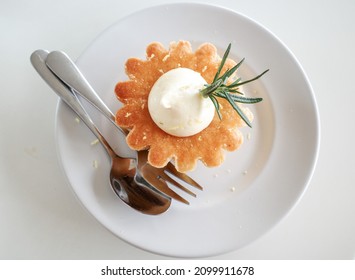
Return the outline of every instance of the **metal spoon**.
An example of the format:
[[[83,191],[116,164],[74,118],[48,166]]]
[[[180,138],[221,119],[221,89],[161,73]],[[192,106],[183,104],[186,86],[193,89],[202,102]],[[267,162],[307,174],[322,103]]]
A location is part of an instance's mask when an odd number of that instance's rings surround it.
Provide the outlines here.
[[[171,199],[149,184],[141,175],[136,168],[130,169],[131,160],[119,157],[104,138],[84,109],[75,95],[65,85],[55,78],[45,63],[48,52],[43,50],[36,50],[31,56],[31,60],[32,64],[39,74],[48,84],[74,111],[83,121],[99,140],[107,152],[111,160],[110,182],[113,190],[126,204],[139,211],[146,214],[156,215],[164,212],[170,207]]]
[[[117,125],[115,116],[110,110],[93,88],[80,70],[69,56],[65,53],[61,51],[51,51],[46,58],[46,65],[61,82],[70,88],[75,95],[82,97],[102,113],[114,126],[114,128],[122,132],[121,136],[128,134],[128,130],[122,128]],[[185,174],[178,172],[173,164],[169,163],[163,168],[157,168],[150,165],[147,160],[148,152],[147,150],[134,151],[128,145],[124,136],[123,140],[119,139],[120,144],[119,146],[124,148],[117,152],[121,157],[133,159],[137,161],[137,168],[144,178],[145,180],[170,197],[184,203],[189,204],[188,200],[187,200],[174,191],[167,183],[168,181],[174,187],[176,187],[195,197],[196,195],[171,177],[167,173],[172,174],[186,183],[199,189],[202,189],[202,187]]]

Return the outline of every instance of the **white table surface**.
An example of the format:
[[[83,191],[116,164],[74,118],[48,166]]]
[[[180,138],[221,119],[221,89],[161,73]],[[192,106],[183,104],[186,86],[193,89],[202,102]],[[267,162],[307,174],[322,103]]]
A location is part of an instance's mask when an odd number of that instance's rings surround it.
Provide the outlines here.
[[[60,168],[56,152],[54,130],[55,114],[58,98],[39,77],[32,67],[29,60],[30,55],[35,49],[64,50],[75,60],[93,39],[106,28],[122,17],[142,8],[171,1],[152,0],[146,1],[133,0],[125,1],[110,0],[98,1],[1,0],[0,5],[0,83],[1,87],[0,120],[0,259],[165,259],[165,257],[140,250],[120,240],[98,223],[76,200]],[[354,118],[355,92],[354,74],[355,56],[355,2],[351,0],[325,1],[308,0],[290,1],[240,1],[216,0],[204,1],[233,9],[252,18],[269,29],[287,45],[299,60],[311,81],[317,100],[321,122],[321,147],[316,169],[307,191],[295,209],[272,230],[251,244],[239,250],[223,255],[212,257],[216,259],[355,259],[355,133]]]

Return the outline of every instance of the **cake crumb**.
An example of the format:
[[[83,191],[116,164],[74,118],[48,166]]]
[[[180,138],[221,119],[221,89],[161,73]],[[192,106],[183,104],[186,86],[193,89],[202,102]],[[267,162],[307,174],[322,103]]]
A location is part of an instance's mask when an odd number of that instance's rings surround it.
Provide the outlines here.
[[[234,186],[230,188],[231,192],[235,192],[236,190],[236,188]]]
[[[247,140],[250,140],[251,138],[251,133],[249,131],[247,134]]]
[[[168,54],[165,56],[164,57],[162,60],[164,63],[170,56],[170,54]]]
[[[97,169],[98,167],[98,161],[97,160],[93,160],[93,168]]]
[[[248,171],[246,169],[244,172],[243,170],[243,175],[247,175]]]
[[[90,144],[92,146],[93,146],[99,143],[99,139],[97,139],[93,140]]]
[[[38,158],[38,151],[36,147],[28,147],[30,148],[26,148],[24,149],[25,153],[33,158]]]
[[[76,123],[80,123],[80,118],[78,117],[76,117],[75,120]]]

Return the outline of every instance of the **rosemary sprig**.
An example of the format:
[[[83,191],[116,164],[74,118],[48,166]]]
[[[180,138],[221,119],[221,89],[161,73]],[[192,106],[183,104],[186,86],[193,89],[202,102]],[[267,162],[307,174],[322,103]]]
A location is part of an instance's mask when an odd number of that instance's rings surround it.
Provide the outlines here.
[[[244,58],[237,64],[220,76],[221,71],[229,54],[231,48],[231,44],[229,44],[227,49],[224,54],[220,64],[218,68],[214,78],[211,84],[207,84],[205,88],[200,91],[203,97],[209,97],[213,103],[216,109],[218,115],[221,120],[222,116],[220,110],[220,106],[217,97],[226,99],[234,109],[249,127],[251,127],[251,123],[247,117],[236,103],[251,104],[261,102],[263,98],[251,98],[245,97],[243,93],[239,91],[239,86],[249,83],[258,79],[270,70],[269,69],[265,71],[259,75],[249,80],[243,81],[239,78],[232,83],[228,85],[226,84],[228,80],[235,72],[241,65],[244,61]]]

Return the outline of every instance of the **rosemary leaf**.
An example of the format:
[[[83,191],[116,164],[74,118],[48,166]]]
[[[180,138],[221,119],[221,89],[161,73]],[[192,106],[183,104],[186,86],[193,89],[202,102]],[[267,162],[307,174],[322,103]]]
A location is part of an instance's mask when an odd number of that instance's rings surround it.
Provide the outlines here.
[[[239,115],[243,120],[249,127],[252,127],[251,123],[247,117],[244,113],[233,100],[229,94],[226,94],[226,98],[232,106],[235,111],[237,111],[237,112]]]
[[[234,102],[237,102],[247,104],[251,104],[260,102],[264,99],[260,98],[251,98],[235,95],[229,95]]]
[[[235,74],[235,72],[240,66],[244,61],[244,57],[241,61],[230,69],[225,72],[220,78],[220,79],[224,80],[225,84],[227,81],[234,72]]]
[[[227,85],[228,88],[232,88],[238,86],[238,85],[241,80],[241,78],[236,79],[233,83],[232,83],[229,85]]]
[[[241,85],[249,83],[258,79],[270,70],[268,69],[264,71],[264,72],[257,76],[252,79],[241,82],[237,84],[237,86],[241,86]]]
[[[213,80],[212,84],[217,80],[222,69],[229,54],[231,47],[231,42],[228,46],[226,51],[225,52],[220,64]]]
[[[216,98],[215,96],[211,95],[209,96],[216,109],[216,111],[218,115],[219,119],[222,119],[222,116],[221,116],[219,103]]]

